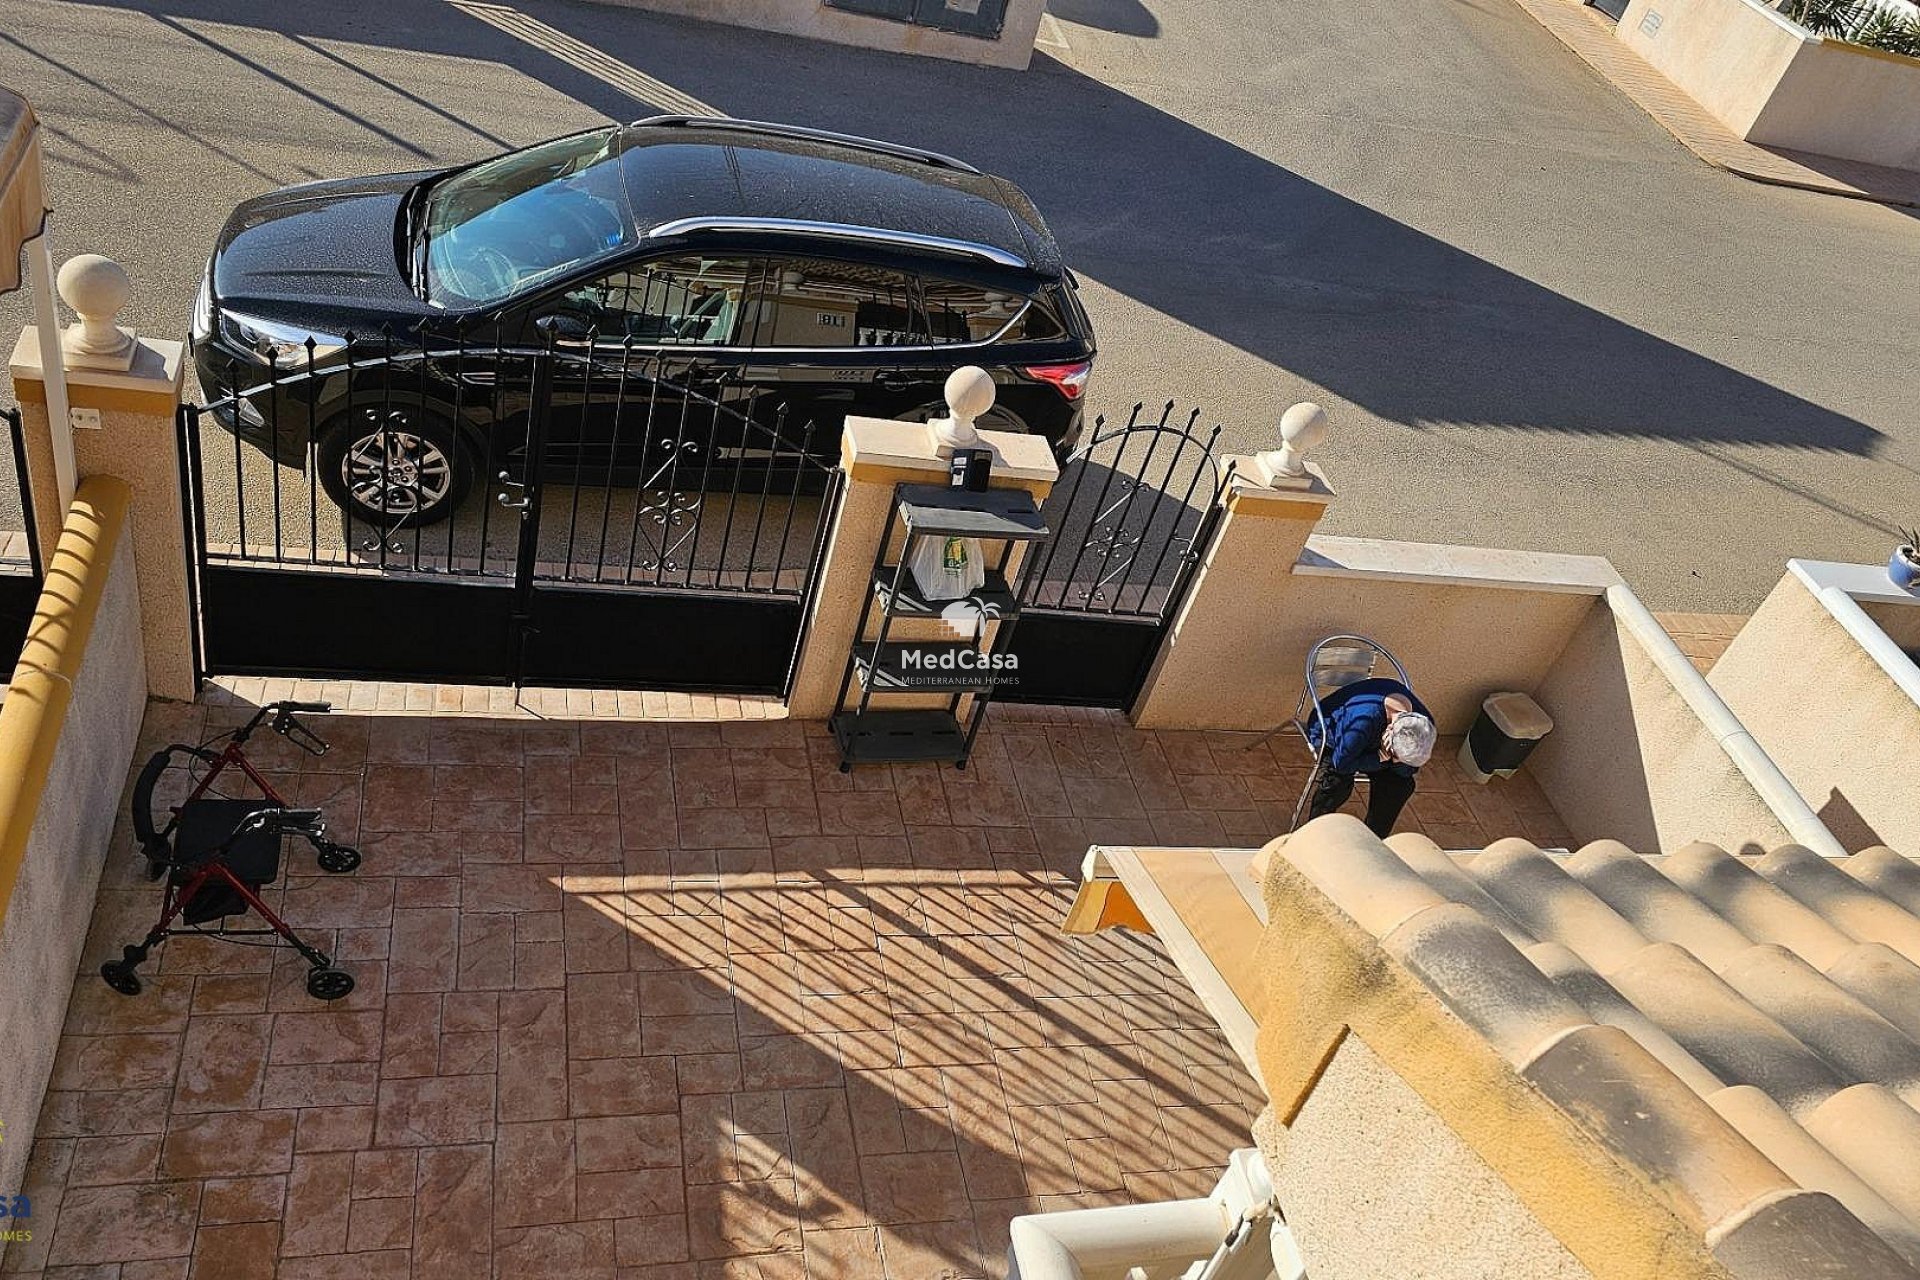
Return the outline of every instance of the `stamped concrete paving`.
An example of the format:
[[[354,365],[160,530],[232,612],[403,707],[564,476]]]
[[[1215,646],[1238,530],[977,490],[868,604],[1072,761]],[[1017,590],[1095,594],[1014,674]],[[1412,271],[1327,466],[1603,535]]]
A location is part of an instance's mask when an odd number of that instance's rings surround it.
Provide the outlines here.
[[[838,773],[820,725],[782,721],[699,723],[504,720],[411,714],[330,717],[325,758],[300,757],[269,736],[256,756],[367,855],[356,875],[318,878],[302,853],[277,893],[288,919],[340,956],[360,985],[338,1005],[308,1000],[290,955],[187,938],[167,944],[138,999],[110,993],[92,970],[148,924],[156,902],[122,831],[108,869],[30,1166],[33,1242],[9,1248],[0,1273],[124,1280],[362,1277],[792,1277],[911,1280],[1000,1275],[1008,1220],[1020,1212],[1203,1193],[1262,1100],[1151,937],[1061,935],[1077,860],[1089,842],[1254,845],[1281,829],[1303,776],[1295,740],[1248,752],[1242,735],[1140,733],[1107,714],[1000,708],[967,772],[921,766]],[[1552,810],[1526,785],[1466,789],[1445,755],[1428,768],[1408,821],[1456,848],[1508,833],[1562,844]],[[215,731],[245,708],[155,706],[142,749]]]

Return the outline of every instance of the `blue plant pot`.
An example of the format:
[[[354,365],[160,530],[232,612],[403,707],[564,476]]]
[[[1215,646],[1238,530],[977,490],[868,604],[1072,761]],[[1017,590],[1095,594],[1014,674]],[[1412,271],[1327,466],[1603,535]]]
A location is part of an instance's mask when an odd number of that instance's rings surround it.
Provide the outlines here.
[[[1890,581],[1896,586],[1910,593],[1920,594],[1920,567],[1912,563],[1907,557],[1911,554],[1913,549],[1909,547],[1903,547],[1896,550],[1890,558],[1887,571]]]

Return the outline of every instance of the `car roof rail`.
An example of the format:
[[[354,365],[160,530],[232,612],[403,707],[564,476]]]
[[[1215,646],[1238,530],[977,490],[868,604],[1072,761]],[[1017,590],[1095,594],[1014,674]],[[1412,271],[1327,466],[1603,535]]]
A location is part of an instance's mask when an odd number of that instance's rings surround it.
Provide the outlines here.
[[[1031,270],[1031,264],[1021,256],[994,246],[936,235],[860,225],[787,218],[739,216],[695,216],[659,223],[646,232],[649,240],[706,232],[734,232],[752,234],[801,235],[947,254],[975,259],[1003,267]]]
[[[956,158],[934,151],[853,135],[781,123],[718,117],[666,114],[633,121],[633,127],[693,127],[758,133],[832,143],[907,159],[980,177],[980,170]]]

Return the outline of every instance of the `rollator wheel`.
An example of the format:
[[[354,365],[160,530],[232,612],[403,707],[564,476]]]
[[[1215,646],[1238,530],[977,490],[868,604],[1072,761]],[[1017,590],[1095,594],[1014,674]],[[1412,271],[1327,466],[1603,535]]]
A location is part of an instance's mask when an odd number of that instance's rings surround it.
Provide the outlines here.
[[[168,869],[168,865],[165,861],[157,859],[148,859],[146,870],[147,879],[151,882],[160,880]]]
[[[307,978],[306,987],[310,997],[321,1000],[337,1000],[350,994],[355,984],[352,975],[343,970],[323,967],[311,970]]]
[[[142,991],[142,983],[134,970],[123,962],[106,962],[101,965],[100,972],[107,985],[120,994],[127,996],[136,996]]]
[[[361,865],[362,858],[359,852],[349,847],[331,844],[318,849],[316,862],[323,871],[334,874],[343,874],[352,872]]]

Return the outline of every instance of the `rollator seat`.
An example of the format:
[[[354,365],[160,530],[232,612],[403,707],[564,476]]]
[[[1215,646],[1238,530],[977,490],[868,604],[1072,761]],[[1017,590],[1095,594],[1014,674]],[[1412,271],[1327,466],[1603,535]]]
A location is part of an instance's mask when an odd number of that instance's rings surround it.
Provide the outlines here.
[[[178,860],[195,869],[232,837],[241,823],[252,814],[271,806],[257,799],[202,798],[189,803],[182,809],[175,837]],[[251,885],[270,883],[278,875],[283,836],[270,828],[251,831],[234,841],[223,859],[236,878]]]
[[[183,885],[230,838],[241,823],[264,806],[260,800],[205,798],[188,803],[181,811],[175,838],[181,861],[170,873],[176,887]],[[275,830],[253,830],[235,840],[221,858],[234,877],[255,890],[277,878],[283,837]],[[190,925],[203,924],[226,916],[243,914],[249,909],[245,900],[224,881],[207,882],[182,911],[183,920]]]

